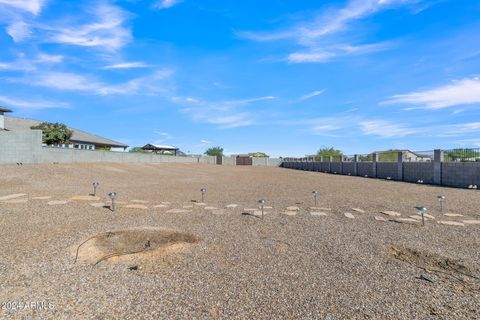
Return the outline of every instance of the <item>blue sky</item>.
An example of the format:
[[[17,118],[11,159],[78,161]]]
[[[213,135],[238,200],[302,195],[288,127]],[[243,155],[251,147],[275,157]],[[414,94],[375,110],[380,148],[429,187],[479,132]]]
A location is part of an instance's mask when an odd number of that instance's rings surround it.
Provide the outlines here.
[[[0,105],[13,109],[15,116],[60,122],[136,146],[152,143],[177,145],[184,151],[199,153],[212,146],[222,146],[227,153],[266,152],[274,156],[300,156],[313,153],[322,146],[334,146],[349,154],[392,148],[406,148],[414,150],[480,146],[480,2],[468,0],[422,0],[252,1],[153,0],[107,1],[0,0]]]

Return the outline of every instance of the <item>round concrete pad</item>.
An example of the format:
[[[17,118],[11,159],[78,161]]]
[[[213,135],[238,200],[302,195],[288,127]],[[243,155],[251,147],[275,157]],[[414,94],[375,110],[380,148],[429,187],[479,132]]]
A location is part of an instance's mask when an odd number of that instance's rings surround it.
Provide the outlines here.
[[[217,210],[218,208],[211,206],[207,206],[203,209],[208,210]]]
[[[190,234],[184,233],[174,230],[143,227],[145,228],[135,228],[123,230],[110,231],[99,234],[89,239],[78,248],[78,260],[84,262],[91,264],[106,263],[129,263],[141,259],[142,263],[151,263],[158,264],[159,258],[167,254],[171,254],[180,250],[187,245],[197,242],[197,238]]]
[[[188,213],[192,212],[191,210],[181,209],[171,209],[165,212],[170,213]]]
[[[107,204],[100,202],[96,202],[98,203],[90,203],[88,204],[94,207],[98,207],[96,208],[100,207],[103,207]]]
[[[354,219],[356,217],[351,213],[347,212],[343,214],[345,215],[344,216],[350,219]]]
[[[462,220],[463,223],[468,224],[480,224],[480,220]]]
[[[32,197],[33,200],[45,200],[53,198],[50,196],[38,196],[36,197]]]
[[[63,200],[54,200],[50,201],[46,204],[51,205],[63,205],[67,203],[69,201]]]
[[[313,211],[309,213],[313,216],[327,216],[327,213],[323,212]]]
[[[123,208],[136,209],[140,209],[144,210],[148,209],[148,207],[144,205],[140,204],[130,204],[123,206]]]
[[[72,200],[90,201],[96,201],[100,200],[100,197],[96,196],[86,195],[79,195],[69,198]]]
[[[396,217],[400,217],[401,215],[401,213],[394,211],[382,211],[381,213],[389,216]]]
[[[28,195],[24,193],[20,193],[18,194],[13,194],[0,197],[0,201],[15,199],[16,198],[25,196]]]
[[[439,224],[454,226],[464,226],[465,224],[460,222],[452,221],[438,221]]]

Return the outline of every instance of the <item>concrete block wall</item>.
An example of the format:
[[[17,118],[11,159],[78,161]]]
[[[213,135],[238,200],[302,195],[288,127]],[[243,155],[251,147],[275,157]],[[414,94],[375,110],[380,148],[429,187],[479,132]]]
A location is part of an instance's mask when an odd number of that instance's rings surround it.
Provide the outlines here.
[[[282,161],[282,159],[276,158],[252,158],[252,164],[255,166],[275,166],[277,167],[281,165]]]
[[[434,184],[433,177],[434,170],[433,168],[434,164],[431,162],[403,162],[403,180],[409,182],[416,182],[419,180],[423,180],[424,183],[429,184]]]
[[[377,165],[377,178],[386,179],[389,177],[392,179],[396,180],[400,180],[403,178],[398,176],[398,166],[399,166],[397,162],[378,162]]]
[[[330,166],[331,167],[329,162],[321,162],[321,169],[322,167],[321,171],[324,172],[328,172],[329,174],[330,170]]]
[[[340,162],[332,162],[330,166],[330,173],[334,173],[341,174],[342,172],[342,163]]]
[[[39,130],[17,131],[8,131],[0,130],[0,164],[9,164],[22,163],[27,164],[38,163],[41,157],[42,149],[41,143],[42,141],[42,132]]]
[[[231,165],[235,166],[236,164],[236,158],[234,157],[224,157],[226,156],[222,157],[222,165]]]
[[[480,189],[480,162],[444,162],[441,166],[441,183],[446,186],[461,187],[466,188],[471,185],[477,185]]]
[[[358,163],[357,164],[357,175],[359,176],[363,176],[367,175],[370,177],[374,177],[373,167],[373,163],[371,162],[360,162]]]
[[[43,147],[36,163],[80,163],[103,162],[144,163],[164,163],[168,162],[181,163],[204,163],[215,164],[215,157],[190,157],[168,156],[152,154],[104,151],[100,150],[90,150],[68,149]]]
[[[352,175],[363,176],[368,175],[368,177],[386,179],[388,176],[397,181],[416,182],[422,180],[424,184],[433,184],[464,188],[475,185],[480,189],[480,162],[442,162],[444,153],[440,150],[435,150],[435,157],[433,162],[402,162],[402,158],[399,153],[399,162],[344,162],[340,163],[336,162],[296,162],[292,161],[283,163],[282,166],[286,168],[324,172],[331,173],[335,172],[346,175]]]
[[[342,166],[342,174],[347,175],[355,175],[355,169],[356,163],[352,162],[344,162]]]
[[[133,163],[138,162],[147,162],[156,163],[165,162],[188,163],[204,163],[215,164],[215,157],[179,157],[137,153],[119,152],[96,150],[64,149],[60,148],[42,147],[42,132],[39,130],[15,131],[1,131],[0,133],[0,164],[9,164],[22,163],[26,164],[49,163],[111,162],[129,162]]]

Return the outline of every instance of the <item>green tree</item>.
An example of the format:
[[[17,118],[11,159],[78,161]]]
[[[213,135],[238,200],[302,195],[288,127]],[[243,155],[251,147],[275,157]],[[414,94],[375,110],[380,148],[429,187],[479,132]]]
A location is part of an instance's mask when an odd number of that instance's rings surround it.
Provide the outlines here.
[[[42,130],[42,139],[44,144],[50,145],[68,143],[71,138],[73,134],[73,131],[69,129],[66,125],[59,123],[53,123],[43,122],[36,126],[32,126],[31,129]]]
[[[398,152],[402,151],[401,150],[395,149],[390,149],[388,150],[379,152],[379,159],[377,159],[381,162],[394,162],[398,161]]]
[[[255,158],[269,158],[269,155],[265,154],[267,153],[259,152],[255,152],[253,153],[249,153],[248,155]]]
[[[219,147],[214,147],[208,148],[205,152],[206,155],[211,156],[223,156],[223,152],[224,150],[223,148],[218,146]]]
[[[479,161],[480,159],[480,152],[476,149],[460,148],[456,148],[458,149],[453,149],[445,152],[445,158],[450,161],[463,161],[461,162],[470,161]]]
[[[335,159],[340,159],[342,155],[343,154],[341,150],[336,149],[332,147],[321,147],[317,152],[317,159],[320,159],[318,158],[323,157],[325,161],[326,159],[327,158],[331,156]]]

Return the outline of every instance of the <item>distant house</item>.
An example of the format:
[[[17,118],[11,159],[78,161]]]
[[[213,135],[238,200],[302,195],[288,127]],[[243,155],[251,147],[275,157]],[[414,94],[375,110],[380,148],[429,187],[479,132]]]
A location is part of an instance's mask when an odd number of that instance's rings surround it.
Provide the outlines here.
[[[55,147],[66,148],[71,148],[89,150],[101,149],[124,150],[129,147],[128,145],[96,135],[80,130],[74,128],[68,127],[73,133],[69,142],[61,145],[55,145]],[[3,115],[4,112],[10,112],[10,110],[0,107],[0,130],[3,126],[3,130],[12,131],[22,131],[31,130],[31,126],[36,126],[42,123],[41,121],[25,118],[21,118],[6,116]]]
[[[149,151],[153,153],[162,154],[175,155],[179,154],[184,152],[180,152],[178,147],[169,145],[146,144],[146,145],[141,148],[144,150]]]
[[[386,151],[380,151],[374,152],[374,153],[383,154],[381,153],[387,154],[392,157],[393,157],[396,162],[396,153],[398,152],[402,152],[403,154],[403,161],[408,162],[429,162],[433,161],[433,156],[429,155],[422,154],[416,153],[410,150],[390,150]],[[382,156],[380,156],[380,161],[382,158]]]

